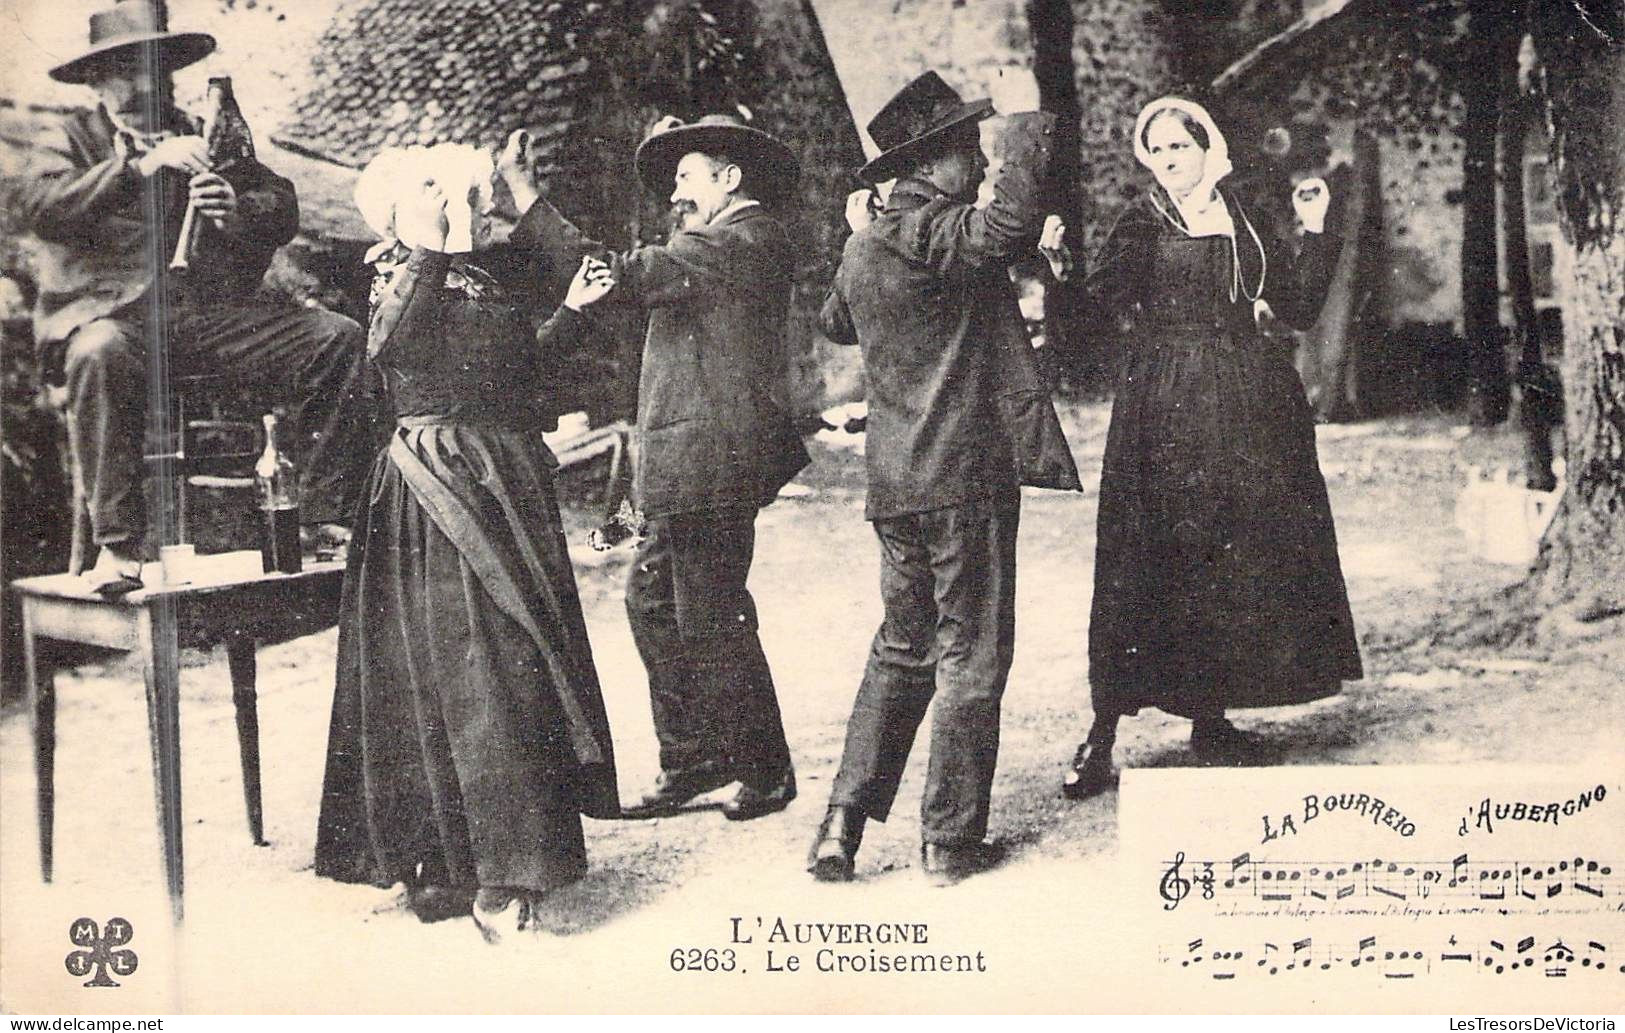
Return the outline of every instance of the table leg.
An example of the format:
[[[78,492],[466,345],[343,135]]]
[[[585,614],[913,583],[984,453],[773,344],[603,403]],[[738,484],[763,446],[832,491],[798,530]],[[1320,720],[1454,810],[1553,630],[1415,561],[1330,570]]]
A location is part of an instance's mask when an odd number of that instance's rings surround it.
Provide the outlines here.
[[[183,840],[180,771],[180,751],[178,703],[178,665],[175,612],[173,600],[160,596],[148,603],[141,613],[138,623],[138,644],[143,660],[154,767],[155,790],[165,873],[174,921],[179,924],[183,916]]]
[[[259,736],[256,683],[257,679],[256,642],[251,638],[233,635],[225,644],[232,685],[232,692],[238,736],[245,807],[250,834],[255,845],[266,846],[263,829]]]
[[[23,603],[23,634],[25,675],[35,759],[38,832],[42,880],[48,884],[53,878],[54,769],[56,702],[54,688],[54,671],[41,675],[38,666],[30,603],[26,599]]]

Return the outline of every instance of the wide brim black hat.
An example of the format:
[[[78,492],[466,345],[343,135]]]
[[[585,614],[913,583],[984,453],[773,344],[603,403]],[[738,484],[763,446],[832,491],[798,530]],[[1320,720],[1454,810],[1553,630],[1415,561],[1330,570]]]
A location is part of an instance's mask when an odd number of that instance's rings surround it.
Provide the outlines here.
[[[726,116],[708,115],[695,122],[676,126],[653,133],[640,144],[635,154],[635,168],[640,181],[652,192],[662,194],[671,192],[676,166],[684,155],[694,152],[726,156],[756,176],[761,201],[772,204],[784,200],[794,189],[800,170],[799,160],[789,147],[768,133],[740,123]]]
[[[994,111],[991,100],[986,98],[962,103],[957,109],[952,110],[926,130],[881,153],[861,168],[856,175],[864,181],[873,184],[896,178],[915,160],[932,152],[942,141],[967,124],[979,122],[993,115]]]
[[[163,70],[172,71],[195,63],[215,51],[217,43],[212,35],[200,32],[180,32],[152,31],[126,35],[102,40],[74,58],[49,70],[51,78],[64,83],[85,84],[93,81],[95,68],[116,52],[144,48],[156,48]]]

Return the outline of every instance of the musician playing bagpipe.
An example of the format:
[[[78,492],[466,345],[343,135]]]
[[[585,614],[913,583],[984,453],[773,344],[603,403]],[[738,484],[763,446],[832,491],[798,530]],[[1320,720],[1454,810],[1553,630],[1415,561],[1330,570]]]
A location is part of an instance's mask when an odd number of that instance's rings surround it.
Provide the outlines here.
[[[365,336],[354,320],[326,311],[275,303],[253,296],[277,248],[291,240],[299,225],[294,187],[239,148],[233,160],[211,168],[221,158],[173,103],[171,73],[210,54],[216,42],[204,33],[167,31],[161,5],[149,0],[121,0],[90,18],[90,45],[84,53],[50,71],[58,81],[89,86],[101,101],[96,108],[72,110],[36,142],[21,180],[10,186],[10,205],[30,234],[39,288],[33,326],[51,375],[66,374],[72,446],[85,483],[98,562],[86,576],[98,591],[114,594],[139,587],[139,562],[147,551],[142,452],[150,371],[166,369],[153,352],[163,343],[169,376],[219,372],[271,405],[286,405],[295,432],[289,439],[304,482],[302,520],[318,539],[343,539],[353,493],[371,453],[362,382]],[[184,276],[166,271],[186,221],[197,227]]]

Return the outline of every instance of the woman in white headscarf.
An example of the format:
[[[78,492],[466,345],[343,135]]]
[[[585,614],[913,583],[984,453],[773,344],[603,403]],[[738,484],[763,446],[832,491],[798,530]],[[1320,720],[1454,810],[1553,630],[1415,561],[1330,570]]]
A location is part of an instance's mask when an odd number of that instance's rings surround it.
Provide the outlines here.
[[[1229,709],[1301,703],[1328,696],[1362,673],[1324,482],[1318,466],[1312,417],[1288,345],[1260,331],[1274,318],[1302,328],[1315,319],[1329,283],[1338,242],[1322,233],[1328,195],[1295,199],[1305,232],[1299,247],[1266,238],[1264,228],[1220,184],[1232,170],[1225,138],[1200,104],[1168,96],[1148,104],[1135,123],[1134,151],[1156,182],[1121,215],[1088,277],[1072,277],[1061,225],[1052,218],[1040,245],[1059,278],[1077,282],[1079,311],[1098,316],[1102,334],[1123,334],[1115,349],[1120,361],[1100,487],[1094,593],[1089,628],[1089,664],[1094,721],[1062,788],[1078,799],[1108,788],[1114,777],[1111,757],[1119,719],[1149,706],[1192,719],[1192,748],[1203,762],[1255,763],[1267,753],[1264,742],[1228,721]]]
[[[581,816],[614,817],[619,809],[610,733],[555,497],[556,462],[541,437],[557,423],[551,360],[568,337],[583,331],[582,309],[613,287],[606,265],[584,261],[562,306],[538,330],[498,280],[476,263],[490,236],[492,159],[474,148],[448,146],[383,154],[358,180],[357,206],[383,240],[369,257],[378,267],[368,351],[388,386],[398,425],[375,465],[357,513],[341,604],[336,684],[316,849],[316,872],[327,878],[385,886],[406,883],[408,903],[426,920],[470,913],[488,941],[527,926],[546,895],[582,877],[587,865]]]

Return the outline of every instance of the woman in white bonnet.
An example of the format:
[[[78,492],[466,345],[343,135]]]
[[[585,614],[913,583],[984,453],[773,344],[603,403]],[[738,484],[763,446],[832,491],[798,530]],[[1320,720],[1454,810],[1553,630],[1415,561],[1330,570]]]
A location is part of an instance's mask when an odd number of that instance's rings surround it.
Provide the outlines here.
[[[384,152],[359,177],[357,206],[383,240],[368,256],[379,268],[368,349],[388,388],[398,423],[361,497],[343,590],[335,693],[316,849],[317,874],[349,882],[407,886],[407,901],[424,920],[471,914],[487,941],[529,926],[548,894],[580,878],[587,868],[581,816],[614,817],[619,805],[610,733],[555,497],[556,462],[541,438],[558,423],[550,360],[586,324],[580,311],[614,286],[605,265],[584,261],[563,304],[539,329],[477,260],[490,235],[491,156],[467,146]]]
[[[1149,706],[1192,719],[1192,749],[1203,762],[1256,763],[1270,752],[1259,736],[1235,728],[1225,711],[1305,702],[1334,694],[1362,672],[1325,485],[1318,466],[1312,417],[1287,344],[1261,332],[1274,318],[1301,328],[1313,322],[1324,299],[1339,241],[1323,233],[1328,193],[1293,198],[1305,231],[1299,247],[1272,239],[1220,183],[1232,171],[1226,140],[1205,109],[1180,97],[1165,97],[1148,104],[1136,119],[1134,153],[1156,180],[1118,219],[1088,277],[1073,277],[1063,227],[1052,216],[1040,245],[1057,276],[1081,293],[1075,311],[1092,313],[1119,361],[1099,495],[1094,595],[1089,626],[1089,672],[1094,721],[1062,788],[1068,797],[1083,799],[1113,782],[1112,754],[1119,719]]]

